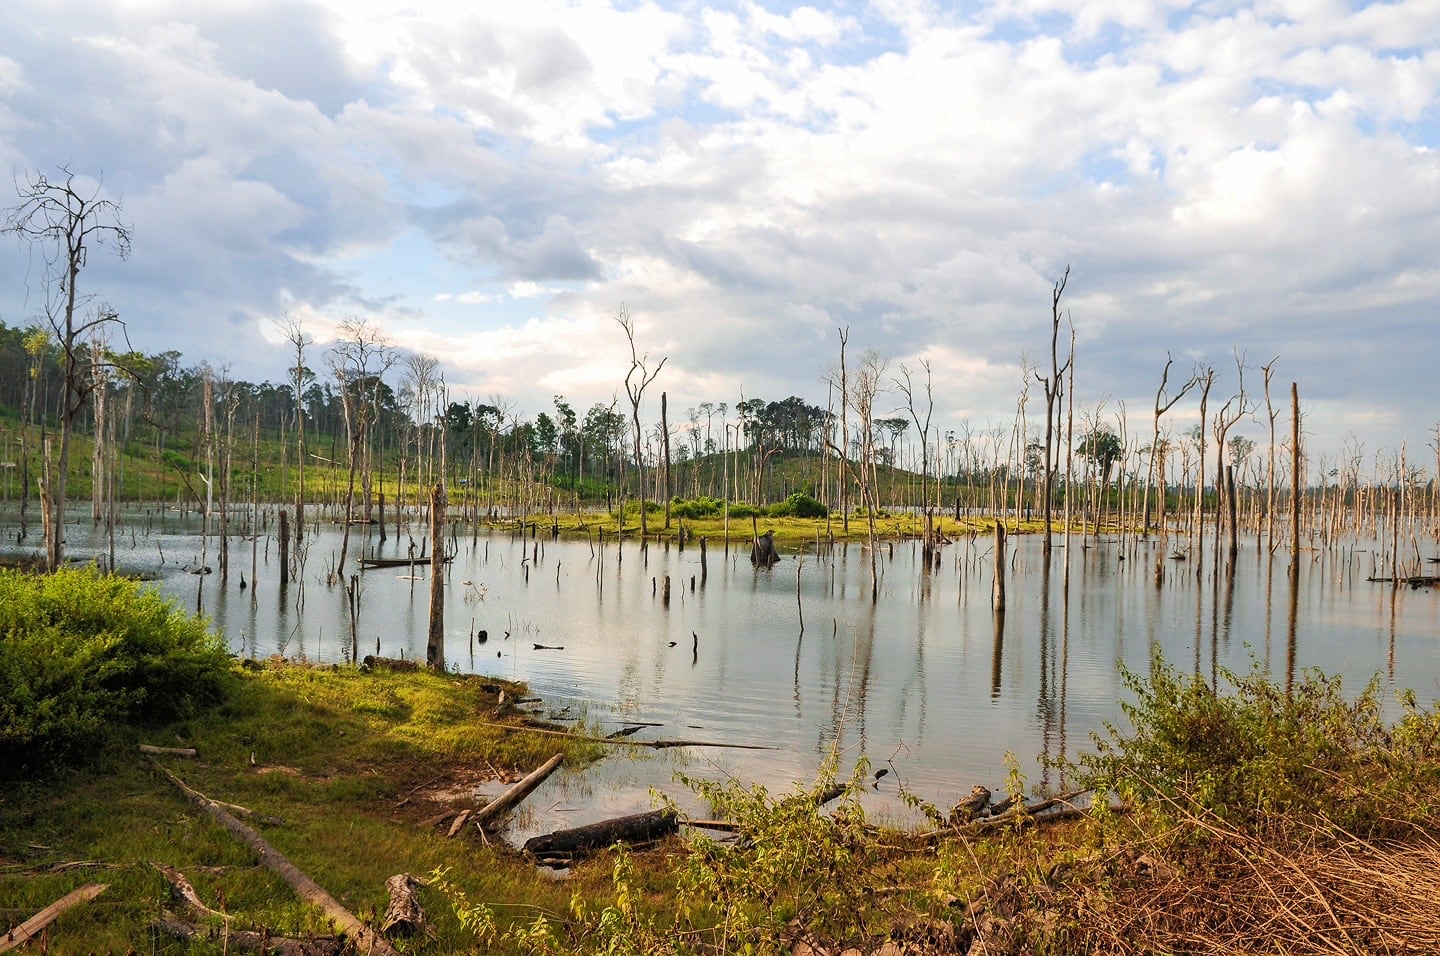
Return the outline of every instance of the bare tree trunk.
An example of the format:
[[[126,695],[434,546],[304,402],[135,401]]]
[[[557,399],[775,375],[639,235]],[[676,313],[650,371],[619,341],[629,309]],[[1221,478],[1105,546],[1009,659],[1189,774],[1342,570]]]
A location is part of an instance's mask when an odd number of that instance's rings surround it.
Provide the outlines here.
[[[436,670],[445,670],[444,612],[443,580],[445,547],[444,540],[445,517],[447,501],[444,483],[440,481],[433,485],[430,504],[431,537],[430,598],[426,660],[428,666]]]
[[[669,530],[671,526],[671,461],[670,434],[668,430],[668,419],[667,394],[662,391],[661,396],[661,428],[663,444],[663,472],[662,491],[664,502],[664,529]]]

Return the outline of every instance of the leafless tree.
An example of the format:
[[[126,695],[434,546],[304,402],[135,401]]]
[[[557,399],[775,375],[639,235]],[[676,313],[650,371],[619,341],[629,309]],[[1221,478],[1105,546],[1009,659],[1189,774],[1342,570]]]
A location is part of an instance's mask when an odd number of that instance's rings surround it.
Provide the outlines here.
[[[101,196],[101,186],[78,182],[74,174],[62,165],[60,178],[52,181],[44,172],[31,173],[16,186],[20,204],[5,211],[0,232],[13,234],[41,258],[45,314],[62,352],[64,396],[61,408],[59,457],[52,477],[46,477],[46,564],[52,571],[63,562],[63,524],[69,466],[70,438],[75,418],[85,405],[91,386],[81,345],[103,326],[120,321],[115,310],[78,293],[78,280],[92,248],[110,244],[121,260],[129,256],[131,229],[119,221],[120,204]]]
[[[350,318],[341,324],[337,340],[330,353],[330,364],[339,389],[347,433],[348,472],[344,528],[341,551],[335,574],[343,579],[351,525],[355,518],[355,484],[358,472],[361,481],[365,519],[370,517],[372,481],[370,450],[372,427],[378,414],[379,395],[384,373],[395,363],[396,355],[382,331],[365,318]]]
[[[632,418],[634,445],[634,455],[637,471],[640,502],[641,538],[648,536],[648,524],[646,512],[646,489],[640,417],[640,409],[645,389],[652,383],[663,367],[668,357],[660,360],[652,371],[647,364],[648,355],[642,355],[638,352],[635,340],[634,322],[627,309],[623,305],[614,317],[625,333],[631,354],[631,363],[624,380],[624,386],[632,407]]]
[[[1042,514],[1044,527],[1043,554],[1048,557],[1052,549],[1052,503],[1057,454],[1055,437],[1058,409],[1058,399],[1063,388],[1063,376],[1073,362],[1073,352],[1062,365],[1058,359],[1058,334],[1062,314],[1059,306],[1068,281],[1071,268],[1067,265],[1063,275],[1052,287],[1051,352],[1051,370],[1047,377],[1034,372],[1035,378],[1043,386],[1046,408]]]
[[[895,385],[905,399],[907,409],[921,439],[921,485],[922,489],[921,506],[926,532],[924,551],[928,557],[936,546],[933,524],[932,504],[929,497],[929,447],[928,438],[934,407],[931,364],[928,359],[922,359],[919,366],[924,373],[924,411],[923,418],[917,404],[916,387],[912,381],[912,371],[902,363],[899,376],[895,380]]]
[[[313,343],[313,338],[305,333],[299,319],[287,314],[276,324],[294,350],[294,364],[291,369],[293,394],[295,404],[298,482],[296,496],[294,537],[298,555],[304,534],[304,494],[306,459],[304,395],[306,377],[309,373],[304,364],[306,348]]]

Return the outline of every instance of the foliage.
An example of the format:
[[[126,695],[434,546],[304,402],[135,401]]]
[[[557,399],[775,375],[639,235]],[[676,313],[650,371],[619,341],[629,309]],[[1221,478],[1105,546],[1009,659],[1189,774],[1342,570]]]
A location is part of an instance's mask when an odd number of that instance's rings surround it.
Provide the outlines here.
[[[730,503],[729,514],[731,518],[742,519],[752,517],[784,517],[825,518],[829,511],[824,504],[801,491],[789,496],[785,501],[769,506],[757,506],[746,503]],[[725,502],[721,499],[702,496],[695,499],[688,500],[676,498],[672,503],[671,515],[688,520],[720,517],[725,511]]]
[[[208,632],[205,621],[185,615],[153,589],[90,569],[67,569],[42,577],[15,571],[0,571],[0,687],[0,762],[39,764],[72,755],[96,744],[116,722],[136,720],[162,721],[185,717],[222,698],[230,671],[230,658],[223,639]]]
[[[782,797],[732,779],[719,783],[680,776],[682,781],[710,804],[716,815],[734,822],[734,837],[723,842],[692,834],[682,858],[674,865],[673,897],[658,907],[644,904],[653,889],[627,852],[617,849],[612,873],[613,899],[600,906],[576,893],[566,919],[553,914],[506,927],[492,906],[473,904],[451,886],[443,886],[462,923],[487,945],[547,956],[576,953],[681,954],[718,951],[763,954],[791,953],[795,940],[809,938],[865,947],[892,925],[898,910],[911,908],[913,900],[895,893],[885,842],[868,822],[856,796],[868,766],[862,760],[833,813],[817,809],[835,787],[834,769],[826,769],[812,787]]]
[[[783,502],[767,509],[768,516],[780,517],[823,518],[828,515],[828,508],[822,503],[807,494],[798,492],[791,495]]]
[[[1412,709],[1392,727],[1383,718],[1377,680],[1372,680],[1357,697],[1346,699],[1339,679],[1307,670],[1288,687],[1272,681],[1257,664],[1245,675],[1220,671],[1225,687],[1216,690],[1198,675],[1180,673],[1155,654],[1148,676],[1121,669],[1135,701],[1122,705],[1134,729],[1126,734],[1109,724],[1109,739],[1094,738],[1095,753],[1083,755],[1071,770],[1078,784],[1160,807],[1183,804],[1187,813],[1200,810],[1237,826],[1272,817],[1322,817],[1349,831],[1370,831],[1385,816],[1404,818],[1416,804],[1418,776],[1425,765],[1434,784],[1435,762],[1440,756],[1440,717]],[[1386,768],[1404,768],[1403,774],[1385,773]]]

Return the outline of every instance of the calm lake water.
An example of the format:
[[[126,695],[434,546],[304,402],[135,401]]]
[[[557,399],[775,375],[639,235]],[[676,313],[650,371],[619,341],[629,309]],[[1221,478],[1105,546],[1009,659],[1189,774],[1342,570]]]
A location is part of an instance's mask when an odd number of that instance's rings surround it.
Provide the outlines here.
[[[992,543],[988,536],[949,544],[936,568],[926,571],[918,543],[882,544],[880,599],[870,603],[868,551],[856,543],[825,553],[788,554],[773,570],[752,569],[746,538],[710,542],[705,580],[698,541],[686,547],[547,540],[461,531],[445,581],[447,661],[452,669],[525,681],[540,700],[536,712],[558,720],[581,717],[603,732],[645,723],[632,739],[686,739],[765,746],[770,750],[699,748],[615,757],[589,773],[561,776],[520,823],[518,836],[652,806],[651,786],[694,806],[674,771],[709,777],[728,774],[781,791],[811,779],[826,753],[839,746],[845,774],[861,756],[891,771],[865,799],[870,809],[896,819],[913,819],[898,797],[898,785],[944,808],[976,784],[1002,788],[1008,751],[1032,784],[1061,784],[1042,759],[1076,754],[1107,721],[1125,722],[1119,704],[1127,695],[1117,664],[1144,672],[1152,643],[1173,664],[1212,677],[1219,667],[1248,672],[1252,660],[1282,681],[1311,666],[1341,677],[1353,691],[1378,674],[1388,698],[1408,687],[1427,705],[1440,695],[1440,589],[1394,589],[1365,579],[1386,572],[1363,544],[1306,553],[1293,590],[1284,551],[1273,558],[1252,539],[1244,541],[1233,575],[1215,574],[1208,540],[1204,562],[1168,560],[1187,541],[1071,541],[1068,565],[1059,538],[1047,572],[1038,537],[1011,537],[1007,613],[991,612]],[[120,569],[149,574],[185,608],[202,608],[239,655],[347,662],[353,653],[424,659],[428,613],[427,567],[359,571],[358,647],[351,649],[350,600],[344,587],[324,583],[340,549],[334,529],[311,535],[304,575],[282,592],[273,523],[252,542],[232,536],[230,581],[188,572],[202,563],[197,517],[172,514],[130,515],[116,538]],[[352,537],[347,579],[359,554],[404,558],[411,542],[392,527],[384,545],[371,527]],[[68,527],[68,552],[77,558],[104,551],[88,517]],[[1435,540],[1420,540],[1421,556],[1440,555]],[[5,547],[16,551],[12,509]],[[1160,583],[1153,574],[1157,555],[1166,559]],[[203,563],[217,565],[213,537]],[[667,574],[672,588],[668,607],[662,597]]]

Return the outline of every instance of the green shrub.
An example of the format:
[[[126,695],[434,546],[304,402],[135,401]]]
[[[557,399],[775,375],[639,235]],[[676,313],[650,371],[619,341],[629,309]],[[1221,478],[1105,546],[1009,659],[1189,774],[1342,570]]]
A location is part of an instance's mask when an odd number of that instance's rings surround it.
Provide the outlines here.
[[[84,748],[93,748],[117,723],[170,720],[190,716],[201,707],[221,699],[229,676],[229,654],[222,639],[208,632],[204,621],[180,612],[154,589],[91,569],[68,569],[43,577],[14,571],[0,571],[0,688],[0,763],[32,765],[72,756]]]
[[[689,520],[721,516],[724,511],[724,500],[706,496],[702,496],[695,499],[683,499],[677,498],[672,501],[671,511],[673,516]]]
[[[824,504],[804,493],[798,492],[789,496],[785,501],[770,507],[766,512],[770,517],[825,518],[828,514],[828,509]]]
[[[1247,676],[1221,670],[1222,686],[1215,690],[1201,676],[1178,672],[1156,654],[1148,677],[1121,668],[1135,702],[1121,704],[1134,729],[1127,734],[1108,724],[1109,739],[1094,738],[1095,753],[1082,755],[1074,771],[1076,782],[1099,793],[1116,792],[1136,802],[1201,809],[1238,825],[1276,814],[1319,815],[1348,828],[1366,829],[1377,820],[1376,771],[1392,760],[1392,732],[1382,718],[1377,681],[1372,680],[1354,700],[1344,697],[1339,679],[1308,670],[1288,687],[1272,682],[1257,665]]]

